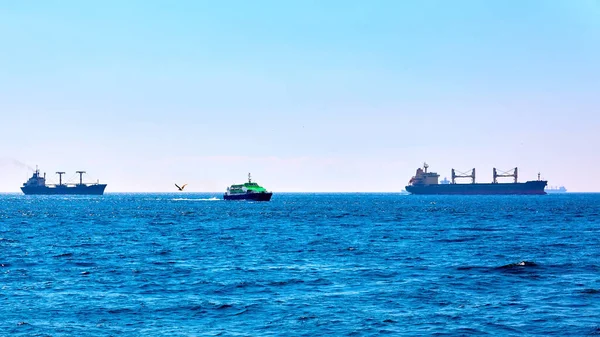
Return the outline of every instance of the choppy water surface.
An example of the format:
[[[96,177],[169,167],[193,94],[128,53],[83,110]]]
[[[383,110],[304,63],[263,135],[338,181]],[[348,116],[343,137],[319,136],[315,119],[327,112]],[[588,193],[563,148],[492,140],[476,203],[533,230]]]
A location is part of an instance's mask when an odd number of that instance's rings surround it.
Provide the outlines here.
[[[102,197],[81,197],[0,195],[0,335],[15,336],[139,335],[156,336],[245,335],[259,336],[374,335],[386,333],[396,335],[600,335],[600,194],[576,194],[537,196],[407,196],[391,194],[276,194],[270,203],[226,202],[213,195],[183,193],[179,194],[109,194]]]

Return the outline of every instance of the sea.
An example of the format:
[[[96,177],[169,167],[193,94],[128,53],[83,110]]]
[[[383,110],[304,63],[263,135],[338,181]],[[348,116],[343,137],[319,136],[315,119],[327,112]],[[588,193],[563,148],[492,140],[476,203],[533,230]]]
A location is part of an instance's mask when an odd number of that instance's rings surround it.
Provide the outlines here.
[[[542,196],[421,196],[390,193],[314,194],[275,193],[271,202],[224,201],[219,193],[135,194],[107,194],[103,196],[26,196],[18,194],[0,194],[0,336],[469,336],[486,335],[509,336],[600,336],[600,194],[567,193]]]

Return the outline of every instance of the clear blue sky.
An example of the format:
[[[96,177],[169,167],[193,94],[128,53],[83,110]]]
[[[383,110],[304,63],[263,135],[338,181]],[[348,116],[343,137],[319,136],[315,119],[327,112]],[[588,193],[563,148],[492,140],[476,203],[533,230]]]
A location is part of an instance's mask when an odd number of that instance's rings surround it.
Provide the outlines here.
[[[0,191],[16,191],[31,172],[15,164],[16,160],[49,172],[87,170],[93,178],[109,183],[108,191],[173,191],[173,183],[189,183],[189,191],[223,191],[228,184],[243,181],[250,171],[258,182],[275,191],[400,191],[424,160],[445,177],[452,167],[462,171],[477,167],[480,182],[491,180],[491,167],[507,170],[519,165],[522,180],[535,179],[538,171],[553,185],[564,185],[571,191],[600,191],[600,2],[596,0],[552,1],[327,1],[0,1]]]

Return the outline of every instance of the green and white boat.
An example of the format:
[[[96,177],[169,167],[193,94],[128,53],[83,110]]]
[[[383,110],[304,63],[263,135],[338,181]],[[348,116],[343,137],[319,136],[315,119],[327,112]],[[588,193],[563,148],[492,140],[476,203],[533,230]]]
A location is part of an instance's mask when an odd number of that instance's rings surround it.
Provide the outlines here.
[[[272,196],[272,192],[267,191],[265,188],[252,181],[250,172],[248,175],[248,182],[243,184],[238,184],[232,185],[228,187],[226,192],[223,196],[225,200],[241,200],[264,201],[270,201]]]

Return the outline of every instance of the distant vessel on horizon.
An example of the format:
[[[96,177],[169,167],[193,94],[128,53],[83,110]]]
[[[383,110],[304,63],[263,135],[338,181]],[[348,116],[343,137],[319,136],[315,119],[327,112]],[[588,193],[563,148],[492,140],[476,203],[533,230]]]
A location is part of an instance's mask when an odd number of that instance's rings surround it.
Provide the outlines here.
[[[46,184],[46,176],[45,172],[42,178],[38,169],[37,166],[31,178],[26,181],[21,188],[22,192],[26,195],[102,195],[107,185],[98,182],[89,184],[83,183],[82,177],[85,171],[77,171],[76,173],[80,175],[79,183],[62,183],[62,175],[66,172],[56,172],[59,176],[59,184]]]
[[[248,173],[248,182],[243,184],[235,184],[228,187],[226,192],[223,196],[225,200],[240,200],[263,201],[270,201],[273,192],[269,192],[264,188],[251,180],[251,175],[252,174]]]
[[[472,195],[476,194],[483,195],[506,195],[510,194],[525,195],[545,195],[544,189],[548,182],[540,179],[540,173],[537,181],[529,181],[522,183],[518,183],[518,169],[515,167],[513,173],[505,172],[498,173],[494,167],[493,172],[493,181],[490,183],[475,183],[475,169],[472,169],[471,174],[463,173],[456,174],[456,170],[452,169],[452,178],[449,182],[446,178],[440,183],[438,182],[439,174],[427,171],[429,167],[425,162],[423,168],[418,168],[414,177],[410,178],[409,185],[404,188],[412,194],[424,194],[428,195],[437,194]],[[498,183],[497,178],[508,177],[514,178],[514,182],[510,183]],[[472,183],[458,184],[456,183],[456,178],[470,178]]]
[[[552,187],[549,186],[545,188],[545,192],[548,193],[567,193],[567,189],[563,186],[557,187]]]

